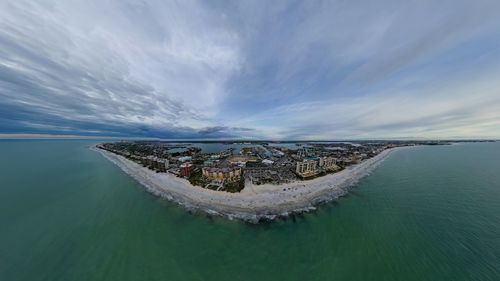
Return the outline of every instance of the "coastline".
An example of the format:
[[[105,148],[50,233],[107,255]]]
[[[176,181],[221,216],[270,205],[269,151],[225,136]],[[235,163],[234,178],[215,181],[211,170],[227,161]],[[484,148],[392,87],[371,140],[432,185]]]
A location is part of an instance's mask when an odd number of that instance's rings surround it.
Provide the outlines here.
[[[233,219],[233,218],[255,223],[261,220],[272,220],[278,217],[285,217],[294,213],[301,213],[315,210],[318,204],[334,200],[347,194],[351,188],[361,179],[368,175],[393,152],[396,148],[387,149],[374,157],[348,167],[342,171],[306,181],[299,181],[278,185],[266,184],[257,186],[249,184],[239,193],[231,193],[223,191],[215,191],[192,185],[187,180],[168,173],[157,173],[123,157],[107,151],[93,147],[92,149],[100,153],[143,186],[148,192],[176,203],[190,210],[200,211],[213,215],[218,215]]]

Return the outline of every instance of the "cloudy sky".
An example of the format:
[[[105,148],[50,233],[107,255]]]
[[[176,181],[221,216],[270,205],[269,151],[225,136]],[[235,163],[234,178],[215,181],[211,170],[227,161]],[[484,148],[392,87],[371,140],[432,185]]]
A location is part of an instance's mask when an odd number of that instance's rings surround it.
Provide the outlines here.
[[[346,139],[392,138],[500,138],[500,0],[463,0],[291,1],[126,1],[122,0],[50,1],[0,0],[0,134],[39,134],[134,137],[183,138]]]

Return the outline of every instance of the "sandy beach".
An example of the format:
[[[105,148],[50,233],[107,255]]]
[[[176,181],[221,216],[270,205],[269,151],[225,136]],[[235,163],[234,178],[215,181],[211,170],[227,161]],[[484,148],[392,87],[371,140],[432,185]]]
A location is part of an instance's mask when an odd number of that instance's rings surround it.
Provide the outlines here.
[[[333,200],[348,193],[350,187],[354,185],[362,178],[366,176],[376,168],[383,160],[387,158],[394,149],[388,149],[373,158],[365,160],[358,164],[350,166],[340,172],[305,181],[298,181],[286,184],[278,185],[267,184],[263,185],[252,185],[246,184],[244,189],[239,193],[232,193],[220,191],[215,191],[192,185],[187,180],[168,173],[157,173],[123,157],[107,151],[95,148],[99,152],[106,158],[115,164],[145,187],[149,192],[177,203],[189,209],[205,212],[209,214],[225,216],[231,219],[234,218],[252,222],[257,222],[262,219],[267,219],[271,220],[277,217],[314,210],[316,205]]]

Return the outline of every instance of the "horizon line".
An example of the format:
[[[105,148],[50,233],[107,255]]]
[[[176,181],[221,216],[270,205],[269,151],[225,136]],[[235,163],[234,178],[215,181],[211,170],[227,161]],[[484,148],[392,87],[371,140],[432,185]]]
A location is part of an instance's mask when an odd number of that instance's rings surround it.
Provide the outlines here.
[[[155,141],[178,142],[201,142],[205,141],[216,142],[216,141],[223,142],[235,141],[242,142],[324,142],[369,141],[480,141],[484,140],[493,141],[500,141],[500,138],[482,137],[476,137],[472,138],[468,137],[431,138],[396,137],[378,138],[350,138],[328,139],[260,139],[226,138],[201,138],[181,139],[169,138],[147,137],[131,137],[103,136],[75,135],[71,134],[67,135],[57,134],[4,134],[0,133],[0,140],[45,139],[50,139],[99,140],[103,139],[118,140],[136,140]]]

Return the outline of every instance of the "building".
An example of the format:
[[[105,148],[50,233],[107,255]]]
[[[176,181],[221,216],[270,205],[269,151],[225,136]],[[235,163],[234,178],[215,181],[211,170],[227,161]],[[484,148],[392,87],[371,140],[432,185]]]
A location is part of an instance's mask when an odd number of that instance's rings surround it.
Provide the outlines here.
[[[161,172],[166,172],[168,170],[169,166],[169,160],[167,159],[157,159],[156,164],[156,168]]]
[[[203,162],[203,166],[215,166],[217,162],[212,160],[207,160]]]
[[[266,165],[271,165],[275,162],[273,161],[268,159],[264,159],[263,161],[262,159],[262,163]]]
[[[319,166],[321,169],[329,171],[335,170],[339,167],[336,164],[336,159],[333,157],[321,157],[319,160]]]
[[[307,148],[305,147],[303,147],[299,149],[298,148],[297,155],[300,158],[305,158],[309,156],[310,156],[310,154]]]
[[[150,169],[155,170],[161,172],[166,172],[166,171],[169,167],[169,162],[167,159],[163,159],[153,156],[149,156],[145,157],[142,157],[141,160],[142,164]]]
[[[202,175],[207,178],[213,180],[225,180],[234,181],[239,180],[242,174],[242,170],[241,167],[233,166],[235,167],[203,167],[202,170]]]
[[[191,161],[192,159],[192,157],[190,156],[185,156],[183,157],[179,157],[178,160],[180,162],[184,162]]]
[[[149,160],[149,168],[160,172],[166,172],[166,171],[168,168],[168,160],[164,159],[156,158],[158,157],[154,157]]]
[[[272,150],[272,155],[276,157],[282,157],[286,154],[285,153],[279,150],[275,149]]]
[[[245,166],[247,162],[257,162],[258,158],[253,156],[232,156],[228,158],[227,157],[227,161],[233,165],[244,166]]]
[[[305,178],[317,175],[319,173],[318,160],[320,159],[314,158],[307,158],[302,161],[296,163],[296,174],[303,178]]]
[[[149,167],[151,166],[153,157],[152,156],[149,156],[145,157],[141,157],[141,162],[144,167]]]
[[[181,176],[186,177],[190,177],[193,169],[193,165],[190,163],[184,163],[180,165],[180,172]]]

